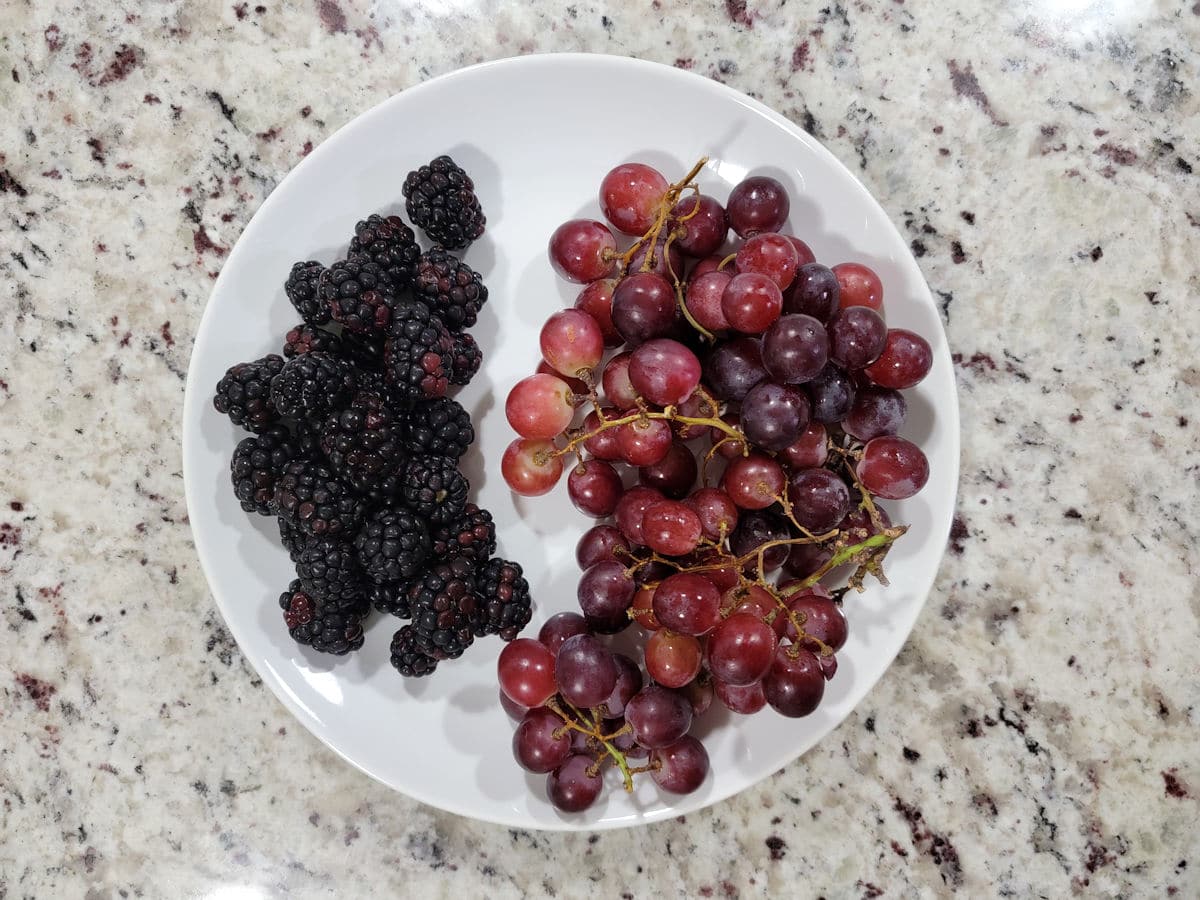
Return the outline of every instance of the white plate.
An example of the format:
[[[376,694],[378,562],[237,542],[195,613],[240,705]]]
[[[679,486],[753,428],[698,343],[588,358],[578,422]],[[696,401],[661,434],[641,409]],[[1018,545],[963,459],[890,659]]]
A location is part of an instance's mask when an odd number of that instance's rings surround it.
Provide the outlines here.
[[[588,55],[546,55],[505,60],[459,71],[407,90],[360,116],[321,145],[278,186],[248,225],[220,274],[197,334],[187,383],[183,446],[187,501],[197,550],[217,604],[245,655],[288,709],[330,748],[373,777],[430,805],[509,826],[562,829],[623,827],[686,813],[735,794],[795,759],[840,723],[879,679],[907,638],[934,578],[949,531],[958,473],[958,412],[950,355],[931,296],[904,241],[862,185],[817,141],[773,111],[725,86],[672,68],[623,58]],[[387,664],[393,622],[372,619],[362,652],[335,660],[298,648],[286,635],[276,598],[293,576],[272,520],[242,512],[228,483],[229,458],[241,434],[211,407],[211,391],[228,365],[278,350],[283,332],[298,320],[281,288],[292,261],[312,257],[329,263],[343,253],[355,221],[376,210],[402,211],[401,185],[406,172],[442,153],[449,153],[474,177],[487,219],[487,232],[465,258],[485,275],[491,298],[474,332],[485,353],[484,370],[457,398],[472,413],[480,439],[465,464],[479,503],[495,513],[501,554],[524,564],[536,605],[531,634],[553,612],[576,608],[574,545],[588,522],[571,508],[563,486],[547,497],[523,501],[509,493],[497,471],[501,452],[513,436],[502,412],[507,390],[538,363],[537,330],[551,312],[572,302],[576,289],[556,279],[546,261],[546,239],[561,220],[597,214],[597,184],[607,170],[621,161],[643,160],[678,178],[702,155],[711,157],[700,184],[721,199],[750,171],[772,174],[788,186],[793,199],[790,226],[828,264],[858,259],[882,275],[888,321],[926,335],[935,351],[932,373],[909,397],[907,435],[926,449],[933,478],[918,498],[891,506],[894,519],[913,526],[888,559],[892,587],[847,598],[850,638],[819,711],[804,720],[787,720],[768,710],[751,717],[734,717],[715,706],[702,723],[713,772],[698,793],[681,798],[660,793],[647,777],[631,797],[614,788],[588,813],[562,817],[546,802],[543,777],[526,776],[510,757],[512,725],[498,704],[494,665],[502,643],[489,637],[427,679],[404,681]]]

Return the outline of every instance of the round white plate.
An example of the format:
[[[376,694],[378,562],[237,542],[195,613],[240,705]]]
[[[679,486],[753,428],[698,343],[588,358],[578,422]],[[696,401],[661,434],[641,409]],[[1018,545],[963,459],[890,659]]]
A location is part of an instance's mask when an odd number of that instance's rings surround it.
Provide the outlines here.
[[[380,782],[444,810],[511,826],[556,829],[613,828],[655,821],[703,807],[744,789],[795,759],[840,723],[879,679],[905,641],[933,582],[951,522],[958,467],[958,413],[950,355],[931,296],[904,241],[862,185],[812,137],[765,106],[717,83],[664,66],[606,55],[542,55],[505,60],[459,71],[402,92],[352,121],[305,159],[269,196],[242,235],[220,274],[198,332],[188,375],[183,440],[187,503],[198,553],[215,599],[242,651],[289,710],[329,747]],[[571,508],[563,485],[546,497],[525,501],[510,494],[498,473],[500,453],[513,437],[502,410],[507,390],[538,363],[538,329],[552,311],[571,304],[577,289],[557,280],[546,260],[547,237],[560,222],[576,216],[598,216],[597,191],[602,174],[620,161],[647,161],[677,179],[701,156],[711,157],[699,184],[720,199],[749,172],[769,173],[787,185],[793,199],[789,226],[827,264],[857,259],[874,267],[883,280],[888,323],[921,332],[935,348],[933,371],[918,389],[908,392],[909,418],[904,434],[925,448],[933,478],[917,499],[889,505],[894,520],[913,526],[888,558],[891,587],[847,597],[850,638],[818,712],[802,720],[786,720],[768,709],[752,717],[736,717],[715,705],[698,727],[712,758],[712,773],[699,791],[683,798],[660,793],[648,777],[628,796],[614,783],[596,806],[582,815],[560,816],[545,800],[544,777],[526,776],[510,757],[512,724],[498,704],[494,663],[502,645],[496,637],[478,641],[461,660],[443,664],[432,679],[404,680],[387,663],[395,622],[372,618],[362,652],[337,660],[297,647],[286,634],[276,598],[294,576],[272,520],[241,511],[227,477],[231,452],[242,434],[211,407],[211,390],[229,365],[279,350],[283,333],[298,320],[281,287],[293,260],[313,258],[329,263],[343,253],[356,221],[375,211],[403,212],[401,185],[407,171],[448,152],[475,178],[488,229],[465,257],[486,278],[491,298],[473,332],[485,352],[484,370],[457,396],[474,418],[479,440],[464,462],[478,501],[496,516],[500,554],[522,563],[532,587],[536,610],[529,634],[554,612],[576,608],[574,543],[589,523]]]

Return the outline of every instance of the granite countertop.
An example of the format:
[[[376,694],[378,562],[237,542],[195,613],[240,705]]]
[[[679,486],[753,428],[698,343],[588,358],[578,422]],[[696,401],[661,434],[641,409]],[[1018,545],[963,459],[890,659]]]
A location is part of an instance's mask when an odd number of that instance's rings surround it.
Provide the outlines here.
[[[618,5],[362,0],[125,4],[50,1],[9,4],[0,45],[0,267],[4,284],[0,351],[0,897],[330,897],[334,895],[683,897],[816,896],[1197,896],[1200,892],[1199,514],[1200,337],[1200,5],[1190,0],[856,0],[837,3],[659,0]],[[935,588],[904,652],[854,715],[809,754],[757,787],[702,812],[642,830],[595,835],[526,833],[464,820],[384,790],[340,761],[291,719],[238,652],[210,598],[191,543],[182,493],[178,427],[190,345],[213,280],[248,218],[291,166],[353,116],[404,87],[471,62],[569,48],[642,56],[693,70],[757,96],[815,134],[864,181],[908,238],[942,310],[960,381],[963,451],[958,515]]]

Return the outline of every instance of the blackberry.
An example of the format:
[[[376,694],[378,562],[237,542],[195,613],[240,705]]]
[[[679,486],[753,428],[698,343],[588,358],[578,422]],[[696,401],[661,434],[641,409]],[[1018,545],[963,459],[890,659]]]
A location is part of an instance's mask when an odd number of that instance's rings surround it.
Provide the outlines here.
[[[433,241],[450,249],[461,249],[483,234],[486,221],[475,193],[472,180],[449,156],[443,155],[407,175],[402,190],[409,219],[426,233]]]
[[[366,515],[367,505],[349,485],[339,479],[324,465],[310,460],[296,460],[287,464],[276,481],[270,510],[281,519],[311,536],[338,536],[349,541],[358,530]]]
[[[340,537],[321,536],[310,539],[305,545],[296,564],[296,571],[305,592],[320,599],[330,601],[348,601],[354,598],[362,598],[365,603],[363,575],[352,545]]]
[[[469,413],[453,399],[441,398],[418,404],[404,415],[405,430],[403,443],[406,451],[412,456],[431,455],[457,459],[466,453],[476,437]]]
[[[390,285],[397,290],[406,287],[412,283],[420,250],[413,231],[400,217],[374,214],[355,225],[355,235],[349,247],[351,257],[362,256],[378,266]]]
[[[284,368],[284,359],[274,353],[257,360],[236,364],[227,370],[216,387],[213,405],[217,411],[229,416],[233,423],[255,433],[262,433],[270,429],[279,419],[279,415],[271,400],[271,382]]]
[[[393,495],[400,484],[396,479],[406,460],[401,445],[403,426],[397,416],[380,395],[367,391],[359,391],[347,406],[333,412],[326,418],[321,428],[321,447],[334,471],[353,484],[358,491],[375,499]]]
[[[400,628],[393,637],[390,647],[390,663],[403,677],[422,677],[431,674],[436,668],[440,654],[437,654],[429,636],[423,634],[410,624]]]
[[[350,332],[368,334],[385,334],[391,325],[395,301],[395,292],[387,280],[383,269],[364,256],[335,262],[328,270],[320,284],[320,297],[328,304],[333,319]]]
[[[469,383],[481,366],[483,355],[481,350],[473,337],[465,331],[452,334],[453,342],[449,362],[449,383],[456,385],[465,385]]]
[[[356,388],[357,380],[353,367],[347,362],[322,352],[312,352],[297,356],[287,362],[271,383],[271,400],[280,415],[294,420],[321,416],[347,399]]]
[[[400,508],[391,508],[378,511],[369,518],[354,541],[360,564],[368,577],[378,584],[410,579],[420,571],[430,553],[431,543],[429,532],[423,521],[410,511]]]
[[[385,347],[383,360],[385,374],[396,399],[404,404],[444,396],[449,384],[449,359],[453,346],[452,338],[442,322],[422,302],[413,300],[400,300],[396,307],[392,334]]]
[[[286,519],[278,518],[277,520],[281,543],[288,552],[293,565],[299,560],[301,552],[308,538],[303,530]]]
[[[356,598],[347,603],[325,601],[305,591],[299,580],[294,580],[279,598],[285,624],[292,639],[319,652],[343,655],[362,647],[364,639],[362,622],[370,608],[362,598]]]
[[[470,645],[483,620],[483,608],[480,598],[475,592],[475,578],[470,562],[462,558],[435,565],[422,576],[413,580],[408,586],[408,599],[414,627],[429,638],[434,648],[448,659],[458,658]]]
[[[487,300],[488,292],[479,274],[441,247],[434,247],[421,256],[417,263],[413,285],[415,296],[426,303],[443,321],[450,330],[455,331],[475,325],[478,313]]]
[[[305,323],[296,326],[287,332],[283,348],[283,356],[288,359],[314,351],[327,353],[333,356],[341,356],[344,352],[342,338],[331,332]]]
[[[271,515],[270,503],[274,493],[275,484],[286,464],[299,455],[299,446],[287,429],[281,426],[277,426],[259,435],[245,438],[235,448],[231,462],[231,473],[235,494],[245,512],[256,512],[263,515]]]
[[[476,563],[484,563],[496,550],[495,527],[491,513],[471,503],[467,503],[461,515],[431,531],[431,559],[442,561],[461,556]]]
[[[330,321],[331,313],[329,306],[320,296],[319,287],[322,277],[326,270],[325,266],[319,262],[310,260],[294,264],[284,286],[287,297],[303,320],[313,326],[321,325]]]
[[[377,584],[371,584],[367,590],[366,595],[372,606],[379,612],[396,616],[403,619],[409,618],[411,613],[408,603],[407,582],[400,581]]]
[[[405,504],[415,512],[437,525],[448,523],[463,512],[469,490],[469,482],[458,469],[455,460],[444,457],[426,456],[410,460],[403,473],[402,493]]]
[[[497,634],[505,641],[512,641],[531,620],[531,598],[528,582],[523,576],[522,566],[515,562],[497,558],[488,561],[477,571],[477,589],[483,601],[482,634]]]

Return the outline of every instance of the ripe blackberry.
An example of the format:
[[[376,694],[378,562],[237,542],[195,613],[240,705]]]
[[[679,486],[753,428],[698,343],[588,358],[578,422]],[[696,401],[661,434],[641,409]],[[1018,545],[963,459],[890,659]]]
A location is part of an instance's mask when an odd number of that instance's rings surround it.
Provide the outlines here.
[[[430,638],[417,630],[412,624],[400,628],[393,637],[390,647],[390,663],[404,677],[422,677],[431,674],[436,668],[440,654],[437,654]]]
[[[277,426],[259,435],[245,438],[235,448],[231,462],[231,473],[235,494],[246,512],[256,512],[263,515],[271,515],[270,503],[273,496],[276,481],[289,461],[299,455],[299,447],[289,431],[284,426]]]
[[[340,536],[334,537],[323,536],[310,539],[305,545],[296,564],[296,571],[305,592],[320,599],[332,601],[347,601],[357,597],[365,600],[363,574],[352,545]]]
[[[433,529],[431,533],[431,559],[443,561],[461,556],[476,563],[484,563],[496,550],[495,527],[491,513],[471,503],[467,503],[461,515],[455,517],[449,522]]]
[[[378,584],[411,579],[420,571],[429,555],[431,547],[429,531],[423,521],[410,511],[402,508],[387,508],[377,512],[368,519],[355,540],[355,549],[366,576]]]
[[[407,175],[402,190],[409,219],[420,228],[435,242],[450,249],[464,248],[483,233],[486,220],[474,191],[473,181],[449,156],[443,155]]]
[[[319,652],[341,655],[360,649],[364,641],[362,622],[370,608],[364,599],[358,596],[347,603],[332,602],[321,599],[305,591],[299,580],[294,580],[279,598],[285,624],[292,639]]]
[[[515,562],[497,558],[489,560],[477,570],[477,588],[484,604],[484,613],[481,634],[497,634],[505,641],[512,641],[531,620],[531,598],[528,582],[523,576],[522,566]]]
[[[322,325],[330,321],[331,313],[329,306],[320,296],[319,285],[326,268],[323,264],[312,260],[294,263],[284,287],[287,297],[304,321],[314,326]]]
[[[396,616],[403,619],[410,618],[411,612],[408,604],[407,581],[396,581],[379,584],[371,584],[367,590],[366,595],[372,606],[379,612]]]
[[[342,356],[344,352],[342,338],[331,332],[305,323],[296,326],[287,332],[283,348],[283,356],[288,359],[314,351],[327,353],[333,356]]]
[[[369,391],[359,391],[348,405],[329,414],[321,427],[321,447],[334,471],[350,482],[361,493],[379,499],[393,495],[400,485],[397,478],[406,460],[401,444],[403,423],[380,395]]]
[[[318,536],[336,536],[349,541],[360,527],[366,515],[367,505],[348,484],[339,479],[321,463],[309,460],[295,460],[287,464],[276,481],[270,509],[276,516],[309,535]]]
[[[454,342],[449,360],[449,380],[452,385],[465,385],[469,383],[481,366],[483,355],[481,350],[473,337],[468,333],[464,331],[453,333]]]
[[[406,451],[413,456],[433,455],[457,459],[466,453],[476,437],[469,413],[453,399],[441,398],[418,404],[404,415],[405,430],[403,444]]]
[[[374,214],[355,225],[355,235],[349,247],[351,257],[362,256],[378,266],[391,286],[397,290],[411,285],[420,251],[413,230],[399,217]]]
[[[488,292],[479,274],[441,247],[434,247],[421,256],[417,263],[413,287],[417,298],[424,301],[443,321],[450,330],[455,331],[475,325],[478,313],[487,300]]]
[[[409,584],[408,597],[413,626],[428,637],[436,650],[451,659],[459,657],[471,644],[482,623],[482,604],[475,590],[475,578],[470,562],[461,558],[445,563],[439,563]]]
[[[304,546],[308,539],[308,535],[300,528],[286,519],[278,518],[277,520],[281,543],[288,552],[293,565],[298,561]]]
[[[213,404],[217,411],[229,416],[233,423],[255,433],[262,433],[270,429],[279,419],[279,414],[271,401],[271,382],[284,368],[284,359],[276,354],[270,354],[260,359],[237,364],[228,369],[216,387]]]
[[[342,359],[320,352],[312,352],[297,356],[287,362],[271,384],[271,399],[280,416],[298,420],[323,416],[350,398],[358,384],[353,366]]]
[[[320,297],[328,304],[332,318],[350,332],[367,334],[385,334],[391,325],[396,294],[387,280],[383,269],[364,256],[337,261],[330,267],[320,283]]]
[[[454,342],[443,324],[422,301],[400,300],[396,307],[392,334],[384,349],[384,371],[393,391],[393,395],[399,402],[408,403],[444,396],[449,384],[449,359]]]
[[[402,493],[405,504],[415,512],[436,524],[447,524],[463,512],[469,490],[469,482],[458,469],[455,460],[444,457],[426,456],[411,459],[403,471]]]

